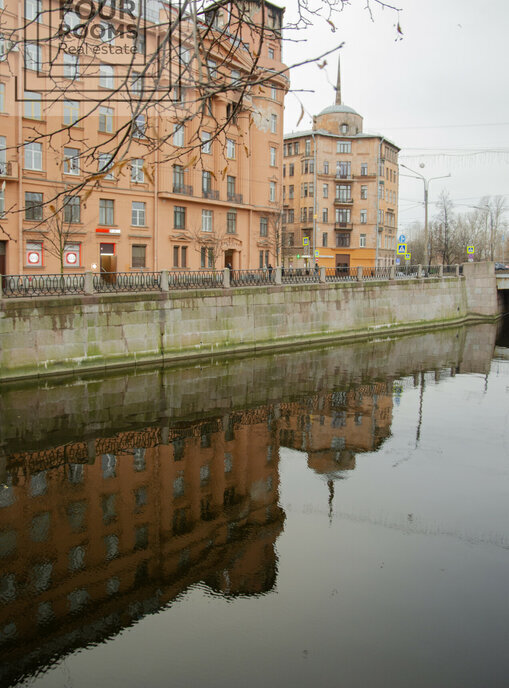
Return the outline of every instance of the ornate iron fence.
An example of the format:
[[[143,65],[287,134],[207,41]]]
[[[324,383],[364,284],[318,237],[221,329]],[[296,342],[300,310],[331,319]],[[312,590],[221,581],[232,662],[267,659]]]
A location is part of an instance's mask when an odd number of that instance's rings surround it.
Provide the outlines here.
[[[2,292],[4,297],[28,297],[39,296],[85,294],[85,276],[82,272],[73,274],[15,275],[8,275],[2,276]]]
[[[348,266],[344,267],[342,266],[338,266],[334,268],[326,268],[325,278],[327,283],[328,282],[355,281],[357,280],[357,268]]]
[[[93,283],[94,291],[102,293],[107,292],[114,292],[159,291],[161,290],[161,273],[157,272],[101,272],[103,273],[93,275]]]
[[[230,286],[257,286],[267,284],[273,284],[275,279],[275,270],[272,268],[264,268],[266,269],[243,270],[231,270],[230,275]]]
[[[391,275],[391,267],[386,266],[382,267],[381,266],[377,267],[362,267],[362,279],[367,281],[374,280],[389,280]]]
[[[301,268],[285,270],[282,276],[282,284],[303,283],[318,283],[320,278],[319,271],[312,268],[307,269]]]
[[[409,265],[403,264],[405,265],[396,266],[395,271],[395,279],[413,279],[417,278],[418,274],[418,266],[414,265]]]
[[[222,287],[224,282],[223,270],[201,270],[197,271],[172,271],[168,273],[169,289],[185,289],[208,288],[215,288]]]

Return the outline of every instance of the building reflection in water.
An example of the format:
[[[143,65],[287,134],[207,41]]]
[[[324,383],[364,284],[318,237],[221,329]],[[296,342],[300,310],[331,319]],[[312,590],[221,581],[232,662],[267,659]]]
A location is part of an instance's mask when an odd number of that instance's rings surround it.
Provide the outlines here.
[[[210,593],[226,596],[263,594],[273,589],[277,573],[276,541],[283,528],[284,514],[279,504],[279,445],[307,452],[309,468],[324,477],[329,486],[331,510],[335,480],[354,468],[356,453],[373,450],[389,435],[392,416],[392,383],[375,383],[268,405],[198,422],[179,421],[165,427],[156,426],[84,442],[72,442],[44,450],[7,454],[7,480],[0,494],[0,651],[2,684],[12,684],[59,660],[63,655],[87,644],[100,642],[149,613],[155,613],[195,583],[205,583]]]

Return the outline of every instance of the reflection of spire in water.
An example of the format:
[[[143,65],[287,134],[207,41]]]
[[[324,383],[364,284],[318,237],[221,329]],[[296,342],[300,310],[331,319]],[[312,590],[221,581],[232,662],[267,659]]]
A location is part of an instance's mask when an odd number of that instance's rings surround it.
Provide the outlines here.
[[[422,424],[423,414],[423,401],[425,385],[425,381],[424,372],[421,372],[420,381],[419,404],[418,421],[416,433],[416,449],[419,444]]]
[[[332,524],[333,507],[334,491],[334,481],[330,478],[327,483],[329,491],[329,497],[328,501],[329,509],[329,523]]]

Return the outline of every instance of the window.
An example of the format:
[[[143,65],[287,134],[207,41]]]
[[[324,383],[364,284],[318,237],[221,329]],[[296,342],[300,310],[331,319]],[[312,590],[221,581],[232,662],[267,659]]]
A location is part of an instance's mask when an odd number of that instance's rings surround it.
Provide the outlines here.
[[[324,183],[322,188],[323,192],[323,198],[328,198],[328,193],[329,187],[327,183]]]
[[[42,59],[41,46],[31,43],[26,43],[24,57],[25,55],[25,69],[30,70],[36,71],[40,71],[42,66]]]
[[[384,185],[381,183],[379,183],[378,190],[378,197],[379,199],[383,199],[384,195]]]
[[[260,221],[260,236],[265,237],[269,236],[268,235],[268,222],[267,218],[261,216]]]
[[[24,146],[24,168],[28,170],[35,170],[42,171],[42,144],[33,142],[31,143],[26,143]]]
[[[186,208],[181,206],[174,206],[174,229],[185,229]]]
[[[302,185],[301,183],[301,197],[308,197],[308,185],[307,183],[303,183]]]
[[[289,176],[294,176],[294,163],[290,163],[289,166]]]
[[[301,207],[300,210],[300,221],[303,222],[307,222],[307,208],[305,207]]]
[[[0,218],[4,217],[5,211],[5,190],[0,187]]]
[[[350,185],[342,184],[336,184],[336,199],[342,201],[346,202],[351,200],[351,189]]]
[[[64,101],[63,106],[63,118],[64,124],[69,125],[73,125],[79,118],[79,101]]]
[[[187,246],[182,246],[181,249],[181,267],[186,268],[187,266]]]
[[[271,146],[270,149],[270,166],[276,166],[276,148]]]
[[[80,204],[80,198],[77,196],[66,196],[64,200],[64,222],[69,223],[78,223],[81,221],[80,214],[81,207]]]
[[[25,5],[24,14],[25,20],[30,21],[36,20],[39,24],[42,20],[42,13],[41,0],[25,0]],[[3,8],[3,1],[1,5]]]
[[[336,222],[341,224],[350,223],[351,219],[351,213],[350,208],[346,209],[342,208],[338,209],[336,209]]]
[[[367,222],[367,211],[368,210],[364,209],[360,211],[360,223],[362,224],[366,224]]]
[[[323,247],[327,247],[328,243],[328,235],[325,231],[322,235],[322,245]]]
[[[107,479],[116,477],[116,464],[117,462],[115,454],[103,454],[101,457],[101,464],[103,479]]]
[[[368,195],[368,189],[367,185],[362,185],[360,189],[360,198],[363,199],[367,199]]]
[[[269,47],[268,50],[268,58],[270,59],[274,59],[275,55],[275,53],[274,49]]]
[[[305,142],[305,155],[308,156],[311,154],[311,139],[306,139]]]
[[[327,223],[328,221],[328,208],[323,208],[322,213],[322,222]]]
[[[270,96],[272,100],[277,100],[277,89],[275,86],[271,85],[270,90]]]
[[[276,182],[270,180],[269,185],[269,201],[274,202],[276,201]]]
[[[99,66],[99,86],[109,89],[114,89],[114,70],[113,66],[106,64],[101,63]]]
[[[294,199],[294,185],[289,185],[289,199]]]
[[[277,115],[275,114],[271,114],[270,123],[270,129],[271,133],[277,133]]]
[[[366,248],[366,234],[360,234],[359,246],[364,248],[365,246]]]
[[[132,226],[146,226],[146,206],[145,202],[136,202],[132,201]]]
[[[144,138],[146,133],[146,118],[144,114],[139,114],[133,122],[133,135],[137,138]]]
[[[350,234],[348,233],[337,233],[336,236],[336,247],[342,247],[340,248],[346,247],[346,248],[350,246]]]
[[[131,75],[131,92],[134,97],[140,97],[143,92],[145,88],[144,81],[144,75],[138,72],[133,71]]]
[[[4,112],[5,110],[5,85],[4,83],[0,83],[0,112]]]
[[[64,147],[64,157],[63,170],[64,174],[75,175],[80,175],[80,162],[79,157],[80,153],[79,149],[71,148]]]
[[[27,242],[26,247],[26,265],[33,267],[39,267],[43,266],[43,242]],[[31,496],[37,496],[40,494],[45,494],[46,490],[45,473],[41,472],[32,476],[30,486]]]
[[[202,210],[202,225],[201,230],[207,232],[212,232],[212,228],[213,212],[212,210]]]
[[[201,149],[202,153],[210,153],[212,152],[211,148],[212,144],[211,139],[211,134],[208,132],[203,131],[202,133],[201,131],[201,138],[202,144]]]
[[[361,165],[360,172],[361,176],[367,176],[368,172],[368,167],[367,163],[361,163]]]
[[[229,200],[233,199],[236,193],[236,177],[228,175],[227,178],[227,196]]]
[[[183,45],[179,46],[179,60],[181,64],[187,65],[190,63],[191,59],[191,51],[183,46],[181,46]]]
[[[41,94],[36,92],[24,91],[24,117],[34,119],[40,120],[42,117],[41,98]]]
[[[109,199],[99,199],[99,224],[104,225],[114,225],[114,201]]]
[[[297,155],[299,154],[299,143],[298,141],[294,143],[294,154]]]
[[[344,134],[348,133],[348,125],[345,123],[344,122],[341,126],[341,133]]]
[[[209,193],[212,189],[212,173],[209,171],[202,171],[202,191],[204,195],[209,194]]]
[[[25,192],[25,219],[33,221],[39,221],[43,219],[43,194],[34,192]]]
[[[84,567],[85,553],[85,548],[82,546],[75,546],[69,550],[69,570],[76,571]]]
[[[201,256],[201,267],[204,268],[206,267],[206,255],[207,251],[206,247],[201,247],[201,252],[200,250]]]
[[[104,177],[105,180],[114,180],[115,178],[114,173],[111,169],[113,165],[112,155],[107,153],[102,153],[99,155],[98,166],[98,172],[103,174],[106,173]]]
[[[325,174],[329,174],[329,163],[328,161],[324,161],[323,164],[323,173]]]
[[[174,246],[173,249],[173,267],[179,267],[179,246]]]
[[[231,69],[231,85],[236,86],[240,80],[240,72],[237,70],[233,69],[232,71]]]
[[[132,245],[132,253],[131,264],[133,268],[146,268],[146,245]]]
[[[236,155],[236,145],[235,141],[231,139],[227,139],[227,158],[231,159],[235,159]]]
[[[173,165],[173,192],[182,192],[184,185],[184,167],[181,165]]]
[[[350,161],[338,161],[336,164],[336,176],[342,178],[349,179],[351,175],[351,165]]]
[[[336,152],[339,153],[351,153],[351,142],[349,141],[338,141],[337,144],[336,148],[337,148]]]
[[[146,45],[145,36],[143,32],[144,31],[140,31],[136,37],[135,44],[135,49],[137,54],[145,54],[146,50]]]
[[[99,131],[109,133],[113,133],[113,109],[105,106],[99,106]]]
[[[236,228],[237,212],[234,210],[227,212],[227,226],[226,230],[228,234],[235,234],[236,232]]]
[[[143,159],[135,159],[131,161],[131,182],[136,183],[144,183],[145,179],[144,178],[144,171],[143,166],[144,162]]]
[[[79,76],[79,63],[78,56],[64,52],[63,67],[63,77],[73,80],[77,79]]]
[[[115,30],[112,24],[101,20],[100,25],[100,38],[103,43],[109,43],[114,46]]]
[[[294,223],[294,209],[289,209],[287,212],[287,220],[288,224],[290,224]]]
[[[309,186],[309,196],[312,197],[314,196],[314,183],[309,183],[308,188]]]
[[[184,146],[184,138],[185,130],[183,125],[174,124],[173,131],[173,144],[178,147]]]

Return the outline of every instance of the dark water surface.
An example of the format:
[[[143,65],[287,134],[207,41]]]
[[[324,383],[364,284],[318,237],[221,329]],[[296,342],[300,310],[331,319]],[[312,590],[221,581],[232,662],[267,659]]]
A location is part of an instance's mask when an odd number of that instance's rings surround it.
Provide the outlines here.
[[[156,370],[71,381],[0,387],[0,685],[44,688],[145,687],[329,686],[349,688],[495,688],[509,685],[509,341],[507,323],[449,330],[418,336]]]

